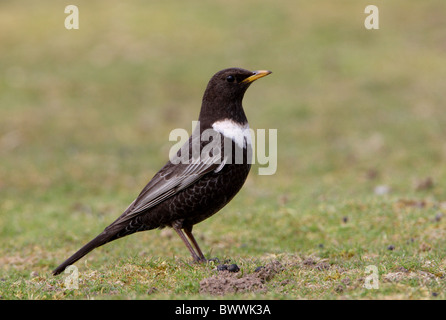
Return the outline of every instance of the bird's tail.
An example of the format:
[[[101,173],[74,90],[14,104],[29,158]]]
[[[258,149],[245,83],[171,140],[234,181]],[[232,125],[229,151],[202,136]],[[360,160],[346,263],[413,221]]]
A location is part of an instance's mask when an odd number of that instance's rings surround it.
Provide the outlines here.
[[[110,241],[114,239],[114,235],[107,232],[103,232],[85,245],[65,261],[55,269],[52,271],[53,275],[57,275],[64,271],[66,267],[74,263],[80,259],[94,249],[105,244]]]

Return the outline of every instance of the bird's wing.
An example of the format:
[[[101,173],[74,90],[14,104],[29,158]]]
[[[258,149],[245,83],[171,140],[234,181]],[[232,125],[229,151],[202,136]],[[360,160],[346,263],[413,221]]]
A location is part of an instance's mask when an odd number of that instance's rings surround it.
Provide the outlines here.
[[[222,161],[219,155],[214,157],[202,157],[196,160],[191,160],[191,164],[178,163],[180,164],[174,164],[170,161],[156,174],[122,215],[115,221],[121,223],[131,219],[150,208],[158,204],[186,188],[198,180],[206,174],[213,171],[218,172],[224,167],[226,161]],[[182,148],[187,144],[191,147],[191,139]]]

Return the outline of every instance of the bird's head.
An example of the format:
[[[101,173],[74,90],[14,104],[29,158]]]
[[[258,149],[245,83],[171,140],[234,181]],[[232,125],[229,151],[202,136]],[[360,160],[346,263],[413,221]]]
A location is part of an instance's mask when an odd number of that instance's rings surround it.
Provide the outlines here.
[[[202,114],[212,114],[211,118],[222,118],[226,116],[228,118],[233,117],[237,118],[238,115],[245,117],[242,107],[242,101],[247,88],[256,80],[265,76],[269,75],[272,71],[264,70],[251,71],[240,68],[228,68],[217,72],[210,80],[203,97]]]
[[[216,99],[215,94],[227,100],[238,99],[242,99],[245,92],[252,82],[271,73],[271,71],[265,70],[250,71],[242,68],[229,68],[217,72],[209,81],[206,91],[214,97],[211,98]]]

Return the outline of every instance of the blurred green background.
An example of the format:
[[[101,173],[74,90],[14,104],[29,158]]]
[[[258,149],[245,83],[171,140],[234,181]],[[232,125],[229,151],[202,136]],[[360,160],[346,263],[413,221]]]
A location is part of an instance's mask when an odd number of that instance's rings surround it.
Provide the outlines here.
[[[240,194],[219,214],[197,226],[196,233],[202,235],[202,247],[213,255],[260,256],[266,253],[314,254],[335,259],[345,258],[337,253],[352,249],[359,262],[363,257],[359,249],[379,255],[391,244],[399,248],[392,254],[422,260],[427,253],[436,263],[437,273],[445,269],[445,218],[441,219],[446,209],[445,171],[446,145],[446,115],[443,95],[446,87],[446,2],[442,0],[412,1],[372,1],[379,8],[380,30],[367,30],[364,25],[366,1],[172,1],[4,1],[0,2],[0,261],[4,278],[16,273],[47,272],[99,232],[122,212],[167,159],[172,142],[167,139],[173,128],[191,129],[191,121],[197,119],[203,92],[209,78],[218,70],[229,67],[272,70],[273,74],[255,83],[245,95],[244,106],[252,129],[278,129],[278,169],[274,176],[259,176],[255,167]],[[188,256],[180,240],[155,231],[129,237],[92,254],[93,263],[111,265],[129,255],[143,253],[147,256]],[[80,30],[65,30],[65,5],[79,6]],[[412,238],[418,245],[402,248]],[[420,249],[425,243],[430,250]]]

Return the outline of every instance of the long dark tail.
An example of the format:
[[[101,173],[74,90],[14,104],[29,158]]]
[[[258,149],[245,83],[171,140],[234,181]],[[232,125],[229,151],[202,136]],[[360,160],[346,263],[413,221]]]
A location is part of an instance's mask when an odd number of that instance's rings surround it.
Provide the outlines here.
[[[94,249],[103,245],[108,242],[114,240],[115,234],[111,234],[104,231],[95,238],[89,242],[80,249],[60,265],[55,269],[51,272],[55,275],[57,275],[64,271],[66,267],[74,263],[83,257]]]
[[[132,219],[127,219],[127,214],[132,208],[135,201],[126,209],[122,215],[111,224],[105,228],[103,232],[85,245],[60,265],[51,272],[56,276],[65,270],[65,268],[74,263],[96,248],[101,246],[109,242],[131,234],[136,232],[153,229],[154,228],[159,227],[159,225],[151,226],[146,225],[141,221],[141,217],[137,216]]]

